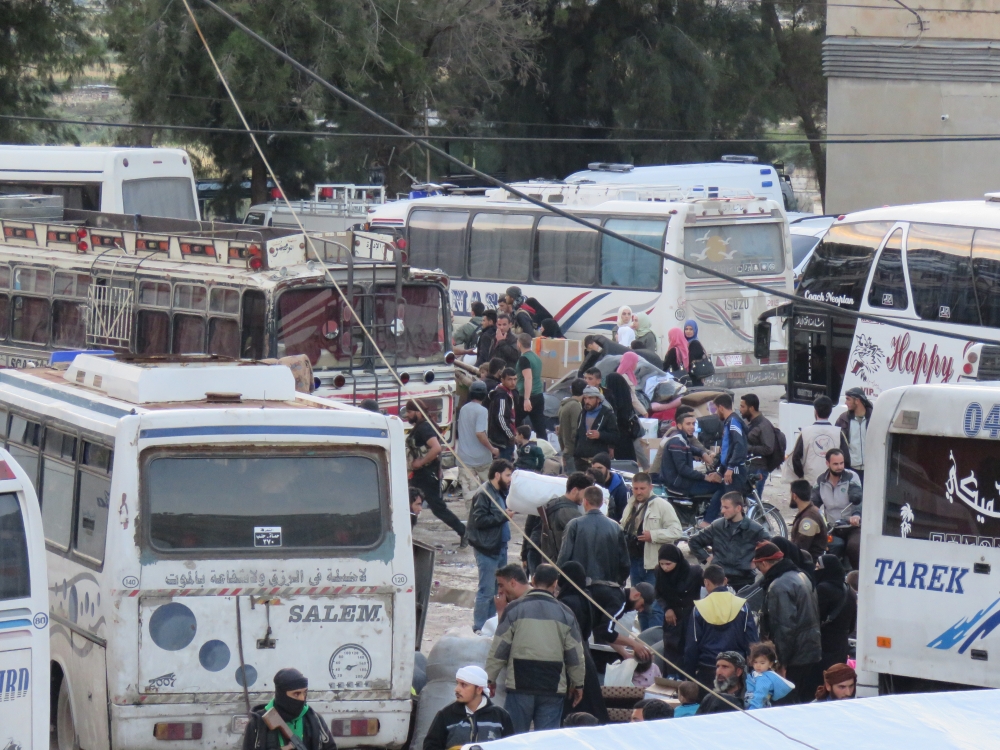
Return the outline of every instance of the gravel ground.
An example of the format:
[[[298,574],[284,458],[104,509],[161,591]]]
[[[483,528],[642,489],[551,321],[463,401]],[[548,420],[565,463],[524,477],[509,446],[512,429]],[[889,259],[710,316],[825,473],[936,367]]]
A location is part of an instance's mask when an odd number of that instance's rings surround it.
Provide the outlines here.
[[[437,548],[433,588],[421,649],[424,653],[428,653],[436,641],[447,632],[453,630],[470,634],[472,626],[472,613],[477,585],[477,571],[472,548],[460,549],[458,537],[426,508],[421,514],[413,533],[416,539]],[[763,499],[779,508],[789,524],[794,514],[789,509],[787,484],[778,477],[773,477],[765,487]],[[783,393],[783,386],[736,390],[736,398],[752,389],[760,397],[762,413],[777,424],[778,402]],[[512,537],[508,553],[510,562],[520,560],[522,542],[521,529],[527,517],[521,514],[515,514],[512,525]],[[459,494],[452,494],[445,497],[451,510],[464,520],[468,515],[468,506]]]

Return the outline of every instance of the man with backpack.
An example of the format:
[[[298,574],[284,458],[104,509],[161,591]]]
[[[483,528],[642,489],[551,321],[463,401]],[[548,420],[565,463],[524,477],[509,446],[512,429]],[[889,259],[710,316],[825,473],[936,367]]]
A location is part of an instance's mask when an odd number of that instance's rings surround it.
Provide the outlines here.
[[[756,487],[758,497],[762,497],[765,482],[771,472],[779,468],[784,460],[787,443],[786,436],[761,414],[759,398],[756,394],[749,393],[741,397],[740,413],[747,425],[747,435],[748,453],[750,457],[750,474],[758,477]]]

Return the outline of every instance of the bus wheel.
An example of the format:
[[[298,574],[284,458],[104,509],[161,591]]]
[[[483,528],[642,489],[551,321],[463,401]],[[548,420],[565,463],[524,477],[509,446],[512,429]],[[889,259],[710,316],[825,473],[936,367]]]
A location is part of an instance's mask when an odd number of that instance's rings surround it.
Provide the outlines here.
[[[70,701],[70,693],[68,685],[68,680],[64,677],[61,683],[58,697],[56,715],[56,750],[81,750],[75,728]]]

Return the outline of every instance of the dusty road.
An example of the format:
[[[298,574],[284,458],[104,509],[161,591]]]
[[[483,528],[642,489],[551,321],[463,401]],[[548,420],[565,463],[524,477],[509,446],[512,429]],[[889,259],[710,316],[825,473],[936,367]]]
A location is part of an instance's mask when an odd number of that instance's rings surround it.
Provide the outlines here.
[[[472,548],[458,549],[459,540],[454,532],[425,509],[421,514],[414,533],[416,539],[437,548],[433,591],[421,648],[425,654],[441,636],[453,629],[466,634],[471,634],[472,613],[477,585],[477,572]],[[784,388],[775,386],[735,391],[737,397],[752,390],[760,397],[762,412],[777,424],[778,401]],[[765,488],[764,499],[782,510],[786,520],[790,521],[793,515],[789,510],[787,485],[778,477],[772,477]],[[518,513],[513,520],[511,531],[512,535],[508,556],[510,563],[519,560],[522,546],[521,528],[527,517]],[[446,499],[451,510],[464,520],[468,517],[468,507],[459,494],[450,494]]]

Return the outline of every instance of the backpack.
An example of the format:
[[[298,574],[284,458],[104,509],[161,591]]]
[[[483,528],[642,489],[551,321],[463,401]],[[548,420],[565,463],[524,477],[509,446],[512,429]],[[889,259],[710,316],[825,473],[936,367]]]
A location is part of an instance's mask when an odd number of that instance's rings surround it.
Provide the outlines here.
[[[784,433],[772,424],[771,425],[774,434],[775,444],[775,449],[771,456],[768,457],[766,469],[770,472],[779,468],[785,459],[787,448],[787,439]]]
[[[478,351],[479,341],[483,331],[483,327],[480,323],[475,329],[469,337],[466,348]]]

